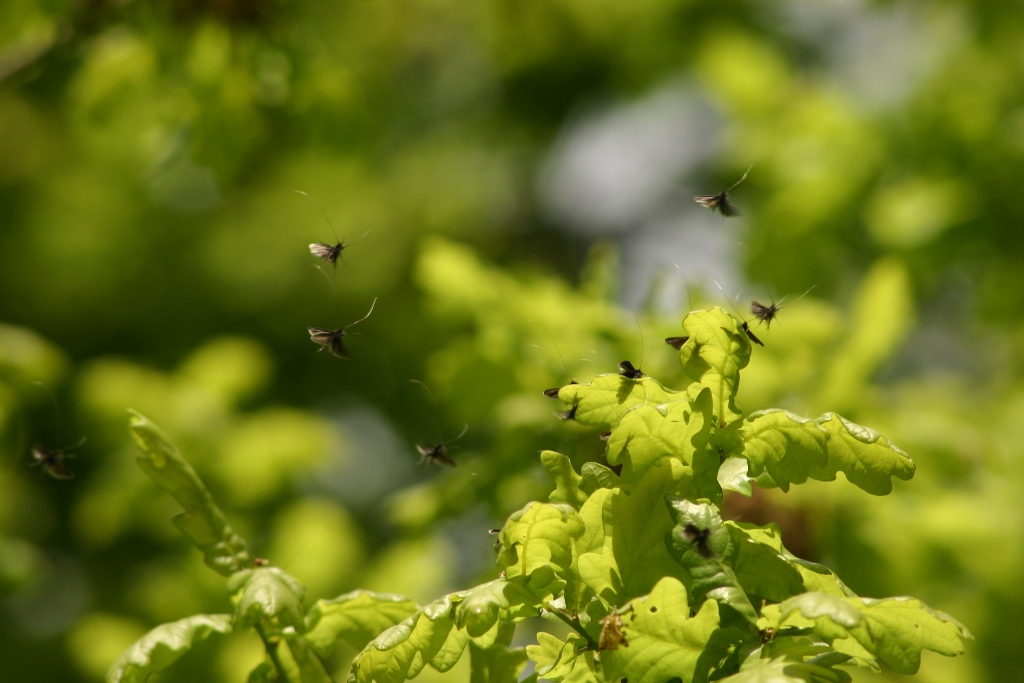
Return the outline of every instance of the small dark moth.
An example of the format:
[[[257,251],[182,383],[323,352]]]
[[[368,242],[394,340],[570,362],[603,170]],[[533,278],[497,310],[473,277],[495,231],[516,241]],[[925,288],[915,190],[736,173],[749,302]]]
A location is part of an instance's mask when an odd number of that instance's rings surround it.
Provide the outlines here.
[[[341,242],[331,245],[320,242],[316,242],[309,245],[310,252],[315,256],[321,259],[326,263],[330,263],[336,269],[338,259],[341,255],[342,251],[348,246]]]
[[[421,458],[418,462],[419,465],[424,462],[455,467],[456,463],[447,455],[447,449],[444,443],[431,446],[416,444],[416,448],[421,453]]]
[[[770,323],[775,319],[780,308],[780,303],[773,302],[771,305],[767,306],[756,301],[752,301],[751,306],[751,311],[756,318],[765,323],[770,330]]]
[[[702,556],[709,559],[713,554],[708,546],[708,542],[710,534],[710,529],[701,529],[692,523],[688,523],[684,528],[684,534],[688,541],[695,546],[696,551]]]
[[[607,441],[611,437],[612,433],[613,432],[609,431],[601,434],[600,435],[600,439]]]
[[[748,322],[743,322],[742,326],[748,338],[753,342],[763,347],[764,347],[764,343],[750,330]]]
[[[547,389],[543,392],[546,397],[554,399],[558,399],[560,390],[563,387],[556,387]],[[579,384],[575,380],[571,380],[569,385]]]
[[[619,363],[619,374],[629,379],[638,380],[645,376],[643,372],[639,369],[634,367],[630,361],[625,360]]]
[[[265,567],[270,565],[270,561],[265,558],[257,557],[253,559],[253,567]]]
[[[775,628],[768,627],[763,630],[759,631],[759,639],[762,644],[766,644],[772,641],[775,637],[777,632]]]
[[[435,445],[430,445],[416,444],[417,449],[422,456],[417,464],[427,463],[455,467],[458,465],[447,455],[447,445],[462,438],[468,430],[468,423],[457,436],[447,441],[443,441]]]
[[[352,358],[344,344],[344,338],[347,328],[351,327],[367,319],[372,313],[377,299],[375,298],[368,313],[362,318],[350,324],[334,330],[317,327],[309,327],[308,330],[312,341],[320,345],[320,350],[330,348],[332,354],[336,357],[347,359]]]
[[[671,346],[676,350],[680,350],[685,343],[689,340],[689,336],[680,336],[676,337],[670,337],[665,339],[665,343]]]
[[[557,417],[563,420],[570,420],[574,419],[579,406],[574,404],[570,409],[564,412],[560,413],[554,413]]]
[[[47,474],[55,479],[62,480],[69,480],[73,478],[74,474],[67,466],[64,462],[67,459],[76,457],[74,454],[61,449],[47,449],[41,446],[37,446],[32,449],[32,454],[34,461],[31,466],[40,466]]]
[[[744,181],[752,167],[752,164],[739,180],[727,189],[718,194],[710,195],[699,195],[694,198],[697,203],[709,209],[713,212],[717,209],[725,216],[736,216],[740,215],[740,211],[728,200],[728,193]]]

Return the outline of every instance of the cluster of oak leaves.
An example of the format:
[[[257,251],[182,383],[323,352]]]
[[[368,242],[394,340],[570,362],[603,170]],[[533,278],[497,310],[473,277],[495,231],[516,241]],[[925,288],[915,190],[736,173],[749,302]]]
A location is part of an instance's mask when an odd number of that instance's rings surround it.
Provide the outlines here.
[[[250,675],[249,681],[324,682],[351,657],[350,682],[402,683],[429,667],[444,673],[469,655],[473,682],[515,683],[533,666],[527,680],[641,683],[705,681],[849,682],[849,667],[916,673],[924,648],[946,655],[961,654],[969,632],[952,618],[910,598],[859,598],[827,567],[803,560],[786,551],[776,525],[761,526],[722,520],[717,506],[726,489],[750,496],[753,485],[783,489],[810,479],[833,481],[839,472],[870,495],[891,493],[893,477],[911,479],[915,465],[905,453],[876,433],[830,412],[813,420],[775,409],[744,415],[735,404],[740,372],[750,361],[751,344],[742,323],[719,307],[686,315],[677,348],[688,386],[673,391],[632,367],[547,392],[567,405],[574,420],[607,433],[607,466],[589,461],[577,472],[566,456],[545,450],[540,461],[555,484],[547,502],[530,502],[508,519],[496,540],[498,579],[421,606],[402,596],[358,591],[305,606],[305,588],[293,577],[252,554],[247,543],[232,530],[193,469],[158,428],[141,415],[134,415],[130,429],[140,447],[139,467],[177,499],[186,511],[173,520],[202,550],[206,564],[226,577],[235,613],[194,616],[156,628],[128,649],[107,675],[110,682],[145,681],[151,673],[166,669],[198,640],[240,630],[259,634],[268,656]]]

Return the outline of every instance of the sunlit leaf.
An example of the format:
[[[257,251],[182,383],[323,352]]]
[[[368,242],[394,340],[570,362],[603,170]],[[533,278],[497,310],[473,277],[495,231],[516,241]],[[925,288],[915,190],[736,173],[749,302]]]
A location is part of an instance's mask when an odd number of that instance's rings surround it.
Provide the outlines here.
[[[551,599],[560,593],[575,572],[575,559],[574,540],[584,533],[584,524],[576,510],[566,504],[546,504],[533,502],[509,517],[499,536],[500,549],[499,560],[509,581],[515,582],[543,602]]]
[[[469,646],[471,659],[471,672],[470,683],[518,683],[520,675],[526,666],[528,659],[525,649],[508,647],[514,632],[512,624],[504,623],[502,629],[503,633],[498,636],[495,643],[486,649],[482,648],[471,642]]]
[[[637,482],[651,465],[666,457],[673,457],[693,472],[694,488],[686,494],[720,500],[721,492],[716,481],[719,462],[717,454],[708,450],[708,440],[713,426],[711,392],[706,387],[692,403],[688,401],[668,404],[639,406],[625,414],[613,431],[608,443],[607,458],[611,465],[623,464],[621,476],[623,485],[630,486]]]
[[[900,673],[915,673],[919,668],[921,651],[927,649],[946,655],[963,654],[965,640],[971,637],[967,629],[944,613],[933,610],[916,599],[903,597],[878,599],[833,596],[818,592],[810,592],[792,598],[778,605],[770,605],[764,608],[762,616],[766,623],[777,629],[788,627],[809,628],[840,652],[860,657],[876,657]]]
[[[569,683],[597,683],[603,679],[599,676],[593,652],[586,649],[587,643],[577,634],[571,632],[565,642],[545,632],[539,632],[537,636],[538,644],[526,646],[526,651],[530,659],[536,666],[536,672],[541,680]]]
[[[255,569],[244,570],[231,576],[228,582],[228,590],[233,596],[236,607],[236,619],[240,625],[270,627],[271,633],[290,627],[301,633],[305,630],[305,621],[302,603],[305,593],[305,587],[296,579],[277,567],[263,567]]]
[[[153,423],[139,413],[133,413],[130,422],[130,431],[143,454],[135,459],[139,467],[151,478],[175,498],[185,511],[173,519],[174,523],[203,551],[205,564],[226,576],[252,566],[252,555],[247,544],[228,524],[225,516],[213,500],[204,484],[195,471],[168,439]]]
[[[226,634],[232,631],[232,615],[195,615],[178,621],[161,625],[149,632],[127,650],[110,669],[106,676],[107,683],[145,683],[151,674],[163,671],[195,645],[213,633]]]
[[[748,461],[748,476],[756,477],[765,470],[783,491],[787,491],[791,483],[804,483],[814,469],[824,467],[828,458],[827,446],[828,434],[819,428],[815,422],[782,410],[773,409],[753,413],[746,418],[741,429],[742,445],[742,456]]]
[[[674,493],[687,473],[678,461],[665,459],[649,467],[641,480],[628,492],[621,489],[601,489],[591,496],[579,512],[587,531],[579,542],[581,580],[609,605],[618,606],[637,596],[647,593],[663,576],[675,576],[685,581],[686,575],[669,554],[665,545],[665,537],[674,525],[665,503],[665,496]]]
[[[825,413],[815,422],[831,436],[828,442],[828,462],[824,470],[818,468],[811,476],[826,481],[834,479],[836,472],[843,472],[849,481],[868,492],[877,495],[886,495],[892,491],[891,476],[907,481],[913,477],[916,466],[907,454],[873,430],[851,422],[833,413]]]
[[[723,427],[741,416],[741,412],[734,402],[739,383],[739,371],[748,364],[751,352],[750,343],[738,320],[717,306],[711,310],[691,312],[683,321],[683,326],[690,338],[680,349],[680,359],[685,375],[693,381],[711,389],[713,401],[713,413],[717,419],[718,425]]]
[[[722,683],[848,683],[853,679],[847,672],[811,663],[788,661],[784,659],[769,660],[757,659],[738,673],[718,680]]]
[[[574,417],[577,422],[584,425],[613,428],[628,411],[636,406],[648,403],[658,404],[689,400],[687,394],[668,389],[652,378],[630,379],[618,374],[606,374],[595,377],[591,383],[567,385],[559,390],[559,399],[569,405],[577,406]]]
[[[311,607],[307,613],[305,638],[320,657],[328,657],[339,638],[358,651],[363,649],[367,643],[386,629],[400,622],[415,612],[419,608],[413,601],[403,596],[358,590],[329,600],[320,600]]]
[[[686,589],[677,579],[666,577],[657,583],[649,595],[632,600],[632,612],[623,617],[626,643],[615,649],[602,652],[601,661],[605,680],[614,681],[625,679],[633,683],[658,683],[680,678],[684,683],[707,680],[708,674],[727,655],[729,647],[736,642],[719,629],[719,606],[713,599],[705,602],[692,618]]]
[[[699,603],[710,597],[732,608],[752,624],[756,621],[757,615],[734,571],[727,561],[734,551],[729,531],[723,524],[717,508],[713,505],[693,503],[682,498],[671,498],[669,508],[674,525],[665,541],[672,557],[684,567],[692,578],[690,589],[692,602]]]
[[[427,664],[441,672],[448,671],[459,661],[469,641],[483,649],[508,644],[510,624],[537,613],[537,605],[525,602],[530,597],[517,585],[504,580],[496,580],[466,591],[450,594],[422,608],[400,623],[387,629],[371,641],[354,660],[349,681],[395,683],[417,676]]]
[[[565,456],[548,450],[541,452],[541,463],[548,475],[554,480],[556,487],[548,499],[553,503],[566,503],[578,510],[590,493],[582,476],[576,473],[569,459]]]

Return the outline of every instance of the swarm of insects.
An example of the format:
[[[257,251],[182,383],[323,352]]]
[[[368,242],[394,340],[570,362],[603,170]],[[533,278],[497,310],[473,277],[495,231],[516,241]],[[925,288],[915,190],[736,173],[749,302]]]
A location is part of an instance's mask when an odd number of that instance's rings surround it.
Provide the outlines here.
[[[744,181],[752,167],[752,164],[737,182],[725,190],[720,193],[711,195],[699,195],[694,198],[697,203],[705,207],[710,209],[713,213],[716,209],[720,211],[723,216],[736,216],[740,215],[740,211],[728,200],[729,192]]]
[[[351,327],[367,319],[372,313],[377,299],[375,298],[368,313],[362,318],[354,322],[340,328],[334,330],[317,327],[309,327],[308,330],[312,341],[320,345],[320,351],[329,348],[332,354],[336,357],[347,359],[352,358],[344,344],[344,338],[347,328]]]

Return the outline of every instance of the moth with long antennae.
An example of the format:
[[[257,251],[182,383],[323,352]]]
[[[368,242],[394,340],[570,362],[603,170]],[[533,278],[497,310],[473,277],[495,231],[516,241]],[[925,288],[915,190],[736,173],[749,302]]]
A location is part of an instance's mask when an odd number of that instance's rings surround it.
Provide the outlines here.
[[[756,301],[751,301],[751,312],[760,322],[764,322],[769,330],[772,321],[776,320],[778,312],[783,308],[782,304],[788,297],[788,295],[776,303],[773,297],[771,305],[767,306]],[[804,297],[817,286],[813,285],[794,301],[798,301]],[[771,296],[770,290],[769,295]]]
[[[337,329],[333,330],[317,327],[309,327],[308,330],[312,341],[320,345],[319,351],[329,348],[332,354],[336,357],[347,359],[351,357],[347,349],[344,344],[344,339],[347,329],[366,320],[371,315],[376,303],[377,298],[375,298],[367,314],[362,318],[354,322]]]
[[[717,209],[722,215],[731,217],[740,215],[740,211],[728,199],[729,193],[736,187],[744,181],[752,168],[753,164],[751,164],[739,180],[721,193],[712,195],[699,195],[694,197],[695,201],[702,206],[711,209],[712,213]]]
[[[788,298],[788,294],[776,303],[766,278],[762,276],[762,280],[772,302],[770,305],[764,305],[757,301],[752,301],[750,306],[751,312],[759,321],[765,323],[769,331],[772,320],[776,320],[778,312],[782,307],[782,303]],[[756,257],[751,249],[747,245],[742,242],[736,242],[749,252],[756,262]],[[810,287],[794,301],[798,301],[806,296],[806,295],[818,285],[815,284]]]
[[[63,461],[77,456],[69,451],[78,448],[86,442],[84,436],[78,443],[67,448],[55,449],[48,449],[38,445],[32,448],[33,467],[40,466],[43,471],[54,479],[67,480],[74,478],[74,474]]]
[[[83,436],[77,443],[69,447],[52,449],[37,445],[32,448],[32,455],[33,461],[30,466],[39,467],[52,478],[60,480],[69,480],[74,478],[74,472],[65,464],[65,460],[77,457],[70,451],[81,447],[87,439]],[[58,439],[60,430],[61,416],[60,405],[53,392],[45,383],[38,381],[31,382],[37,385],[45,391],[53,405],[55,411],[58,427]]]
[[[319,242],[310,243],[309,248],[311,253],[325,262],[331,264],[336,269],[338,260],[342,255],[343,250],[358,243],[369,234],[370,229],[361,237],[356,241],[345,244],[343,240],[339,239],[327,214],[323,208],[312,196],[305,192],[300,190],[294,190],[294,192],[305,196],[315,203],[327,222],[337,242],[334,244]]]
[[[764,344],[749,328],[749,321],[743,320],[743,316],[735,305],[733,301],[726,296],[727,299],[734,310],[742,321],[742,328],[749,339],[763,348]],[[725,290],[716,280],[712,279],[712,280],[721,291],[725,295]]]
[[[619,363],[619,374],[629,379],[638,380],[645,376],[641,369],[642,368],[644,351],[644,340],[642,328],[635,312],[632,312],[640,334],[641,340],[641,348],[640,367],[634,367],[630,361],[626,360]]]
[[[439,426],[437,427],[439,443],[432,445],[426,445],[417,443],[416,447],[421,456],[417,464],[427,463],[431,463],[453,467],[458,466],[447,454],[447,445],[462,438],[468,430],[468,424],[465,424],[459,435],[447,441],[442,440]],[[435,420],[437,416],[437,405],[432,393],[428,386],[420,380],[410,379],[409,382],[421,385],[427,392],[435,411]]]

